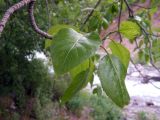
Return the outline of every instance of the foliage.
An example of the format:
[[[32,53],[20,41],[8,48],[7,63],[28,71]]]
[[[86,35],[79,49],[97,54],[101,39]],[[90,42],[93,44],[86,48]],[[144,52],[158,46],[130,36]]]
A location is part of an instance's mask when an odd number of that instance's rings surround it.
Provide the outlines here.
[[[78,30],[78,31],[73,30],[69,28],[59,30],[56,34],[54,31],[53,43],[52,41],[48,46],[53,62],[53,66],[56,74],[59,75],[66,73],[68,73],[72,76],[72,69],[76,69],[76,67],[80,66],[79,72],[72,77],[72,82],[64,94],[62,98],[62,103],[67,101],[86,84],[86,81],[89,82],[91,77],[86,77],[88,70],[84,70],[87,68],[86,60],[91,60],[94,64],[94,60],[90,58],[96,55],[96,51],[99,45],[100,45],[100,41],[98,37],[93,38],[88,40],[88,36]],[[103,48],[107,55],[103,58],[99,60],[100,62],[98,68],[98,74],[101,81],[102,87],[105,92],[118,106],[122,107],[129,103],[129,96],[124,82],[128,66],[130,59],[130,55],[128,50],[120,44],[112,41],[109,47],[111,51],[111,54],[109,53],[107,48]],[[109,24],[113,19],[117,13],[120,8],[118,1],[109,1],[107,2],[103,2],[99,5],[104,7],[101,8],[97,7],[96,9],[87,21],[89,23],[84,22],[82,25],[80,30],[84,32],[89,32],[92,36],[93,31],[99,33],[102,29],[107,29]],[[133,14],[131,17],[131,11],[128,6],[128,2],[125,2],[126,6],[130,14],[129,19],[125,21],[121,22],[117,32],[130,40],[131,43],[135,42],[136,38],[142,35],[146,35],[144,40],[146,48],[151,44],[149,39],[147,35],[150,29],[150,23],[144,19],[144,24],[140,24],[141,21],[137,19]],[[154,56],[151,56],[152,50],[148,47],[147,52],[151,62],[153,61]],[[113,14],[110,18],[104,15],[104,9]],[[96,67],[92,72],[92,75],[97,69]],[[143,27],[147,27],[146,32]],[[91,66],[95,66],[90,64],[89,69]],[[65,43],[65,48],[63,44],[63,43]],[[97,40],[97,43],[94,42]],[[130,3],[132,2],[134,1],[130,1]],[[61,55],[58,54],[61,53]]]
[[[81,92],[77,94],[71,99],[69,101],[67,104],[67,108],[72,111],[72,112],[76,114],[81,115],[83,110],[85,109],[83,108],[86,108],[90,110],[90,114],[89,112],[91,118],[95,120],[120,120],[122,116],[121,112],[120,111],[118,107],[113,104],[111,100],[108,99],[108,97],[104,96],[91,95],[85,91],[86,92],[82,91]]]
[[[99,6],[92,8],[97,0],[64,0],[46,1],[39,0],[35,9],[35,14],[37,19],[37,23],[41,24],[44,30],[49,29],[49,33],[54,36],[50,43],[47,38],[45,45],[46,51],[49,52],[51,57],[55,74],[55,79],[58,79],[62,77],[62,81],[55,81],[55,85],[53,88],[53,82],[46,66],[42,62],[34,58],[35,51],[44,51],[44,42],[42,38],[35,34],[28,24],[27,15],[26,11],[16,12],[6,27],[4,32],[1,37],[0,52],[0,86],[1,96],[7,95],[12,97],[19,108],[24,108],[27,99],[31,97],[36,98],[37,105],[43,112],[43,105],[46,107],[47,102],[51,102],[52,95],[54,99],[60,99],[61,103],[65,103],[71,99],[77,93],[89,83],[93,82],[94,74],[98,73],[101,83],[103,89],[97,87],[94,92],[100,96],[102,95],[101,89],[103,90],[110,99],[117,105],[121,107],[129,103],[129,96],[124,82],[126,75],[128,66],[130,59],[130,55],[128,50],[120,44],[112,41],[107,48],[102,45],[105,38],[110,39],[109,35],[115,32],[119,34],[121,40],[121,34],[128,39],[133,44],[139,36],[144,36],[137,45],[139,57],[144,62],[151,62],[152,65],[159,60],[159,55],[157,54],[159,50],[159,45],[158,38],[154,35],[154,31],[152,31],[151,18],[154,14],[157,0],[152,0],[151,9],[137,11],[136,16],[132,13],[130,6],[136,0],[124,1],[125,2],[114,0],[102,1]],[[110,24],[114,23],[114,21],[118,21],[116,31],[112,31],[104,38],[100,38],[99,35],[103,30],[108,29]],[[0,13],[9,6],[18,2],[18,0],[11,1],[9,0],[0,0]],[[120,20],[121,14],[126,8],[129,14],[129,18],[122,22]],[[97,107],[97,102],[96,105],[92,107],[103,115],[104,119],[108,119],[106,114],[113,114],[109,112],[106,113]],[[100,46],[105,51],[105,56],[95,59],[96,55],[102,56],[99,51],[98,52]],[[92,97],[101,103],[101,107],[107,107],[104,102],[104,98],[96,98]],[[73,104],[78,107],[80,102],[72,100]],[[99,115],[95,115],[95,119],[100,119]],[[52,94],[53,89],[55,89],[55,95]],[[64,91],[59,89],[64,86]],[[63,78],[66,74],[68,78]],[[125,9],[121,9],[124,5]],[[61,24],[59,25],[53,26],[56,24]]]
[[[155,114],[147,113],[149,112],[139,111],[137,114],[137,119],[140,120],[157,120],[157,118]]]
[[[71,82],[71,76],[68,74],[63,74],[65,75],[58,76],[54,75],[54,83],[53,92],[54,90],[53,100],[60,100],[60,99],[63,95],[70,84]]]
[[[144,112],[139,112],[138,115],[138,119],[141,120],[146,120],[147,118],[146,113]]]
[[[98,35],[94,33],[92,33],[88,35],[83,35],[79,33],[72,29],[64,28],[59,31],[55,34],[53,39],[54,41],[50,43],[49,51],[51,52],[52,62],[53,60],[53,66],[56,74],[58,75],[70,72],[71,77],[74,69],[74,77],[72,77],[72,82],[64,94],[62,98],[62,103],[67,101],[68,100],[86,84],[93,78],[92,75],[94,70],[95,70],[92,64],[94,63],[93,59],[90,58],[95,55],[98,48],[100,44],[100,41]],[[113,98],[113,96],[110,96],[108,90],[104,90],[112,99],[117,105],[121,106],[121,107],[128,103],[129,99],[129,97],[125,87],[124,81],[129,61],[129,54],[126,48],[123,47],[117,43],[113,43],[115,44],[117,48],[122,49],[120,50],[127,54],[126,55],[120,54],[114,50],[114,49],[113,45],[110,45],[111,48],[113,52],[113,53],[118,57],[114,59],[121,59],[122,57],[125,58],[117,63],[121,64],[122,61],[122,67],[124,63],[125,67],[121,68],[125,70],[119,75],[123,76],[117,81],[123,81],[118,87],[123,91],[120,96],[119,97],[117,96],[119,99],[124,99],[121,101],[125,101],[123,100],[126,99],[126,102],[118,102],[117,98],[114,99]],[[118,77],[115,77],[115,83],[119,77],[119,76],[118,73],[122,70],[115,68],[112,72],[118,76]],[[113,62],[111,65],[111,68],[117,64]],[[103,89],[107,89],[103,87],[105,83],[106,85],[106,82],[102,82]],[[122,94],[126,94],[124,98],[119,98],[122,97]],[[101,72],[104,73],[100,75],[100,78],[105,78],[101,76],[105,73]],[[99,71],[104,71],[105,70],[100,68]],[[115,90],[117,90],[117,86],[115,86]],[[64,46],[64,42],[66,43],[65,48]],[[80,69],[75,68],[79,66]],[[101,66],[106,66],[107,64],[103,65]],[[112,75],[110,79],[113,79]],[[112,58],[109,59],[112,61]],[[75,71],[79,71],[78,73]],[[61,55],[58,54],[61,53]],[[84,63],[82,62],[85,61]]]
[[[67,102],[66,106],[70,111],[78,116],[80,116],[82,111],[84,110],[82,109],[86,106],[88,106],[88,100],[90,97],[90,96],[87,92],[83,91],[82,91],[78,93],[72,98]]]
[[[95,120],[120,120],[122,119],[122,115],[119,109],[118,107],[117,109],[117,105],[116,107],[109,98],[105,96],[100,96],[92,95],[89,101],[89,103],[90,107],[94,110],[91,113],[91,115],[94,119]]]
[[[129,42],[133,42],[136,38],[137,37],[141,35],[141,30],[139,26],[137,25],[138,24],[132,21],[124,21],[121,23],[120,30],[120,31],[122,34],[123,35],[131,41]]]

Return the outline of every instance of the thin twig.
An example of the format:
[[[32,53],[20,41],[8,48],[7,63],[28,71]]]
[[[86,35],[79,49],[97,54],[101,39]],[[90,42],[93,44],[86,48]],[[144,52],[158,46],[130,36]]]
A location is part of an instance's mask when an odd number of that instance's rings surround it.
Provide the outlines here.
[[[118,32],[120,39],[120,44],[122,41],[122,37],[120,32],[120,28],[121,18],[123,6],[123,0],[121,0],[120,3],[120,7],[118,19]]]
[[[136,38],[135,41],[136,48],[134,48],[134,51],[138,49],[140,49]]]
[[[152,54],[152,49],[151,51],[152,47],[152,43],[149,38],[148,35],[148,34],[144,28],[137,22],[138,25],[141,29],[143,33],[146,37],[148,41],[149,45],[148,51],[149,49],[149,56],[151,65],[160,73],[159,67],[158,69],[154,64],[154,62]]]
[[[107,34],[105,36],[102,40],[102,41],[106,40],[106,38],[112,34],[113,34],[119,31],[112,31]]]
[[[160,87],[158,87],[155,85],[150,81],[149,84],[150,82],[152,86],[153,85],[155,88],[160,89]]]
[[[144,77],[145,79],[145,77],[138,68],[135,63],[134,63],[132,58],[130,58],[131,63],[133,64],[137,71],[143,79]]]
[[[83,28],[90,18],[93,14],[95,10],[100,4],[102,0],[98,0],[94,7],[88,15],[85,20],[83,24],[82,25],[81,29],[83,29]]]
[[[50,19],[50,15],[49,11],[50,13],[49,8],[49,4],[48,0],[44,0],[46,1],[46,13],[48,16],[48,29],[50,26],[51,21],[50,23],[51,20]]]
[[[133,12],[133,11],[128,3],[128,2],[129,1],[125,0],[124,1],[127,7],[129,13],[129,17],[132,18],[134,17]]]
[[[106,47],[105,49],[102,45],[100,46],[107,54],[108,55],[109,55],[108,51],[106,49]]]
[[[148,32],[136,21],[137,25],[141,28],[142,32],[146,37],[148,41],[149,45],[149,50],[148,48],[149,52],[149,56],[151,65],[160,73],[160,71],[154,64],[154,62],[152,54],[152,49],[151,51],[152,47],[152,42],[150,41]],[[128,9],[129,13],[129,17],[135,18],[134,17],[133,12],[128,3],[127,0],[124,0],[125,3]]]

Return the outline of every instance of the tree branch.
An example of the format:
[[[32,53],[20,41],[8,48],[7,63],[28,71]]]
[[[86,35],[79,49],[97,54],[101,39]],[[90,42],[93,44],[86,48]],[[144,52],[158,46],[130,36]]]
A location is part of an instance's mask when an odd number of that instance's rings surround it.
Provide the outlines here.
[[[149,56],[151,65],[160,73],[160,69],[156,66],[155,67],[154,60],[152,54],[152,49],[151,51],[152,47],[152,42],[150,41],[149,34],[136,20],[137,25],[141,28],[141,30],[144,35],[144,37],[145,35],[147,39],[149,44],[149,49],[148,47],[149,52]],[[124,0],[125,3],[127,7],[129,13],[129,17],[134,18],[133,10],[131,8],[127,1],[128,0]]]
[[[30,4],[29,5],[29,9],[28,10],[30,18],[30,21],[33,28],[37,33],[46,38],[51,39],[54,37],[45,32],[39,29],[37,25],[36,24],[33,12],[34,12],[34,5],[36,1],[37,0],[21,0],[21,1],[15,4],[8,9],[5,13],[0,22],[0,36],[3,31],[6,25],[6,24],[8,21],[11,15],[16,11],[20,9],[26,5]]]
[[[40,29],[39,28],[36,23],[35,21],[34,14],[34,8],[35,0],[32,0],[29,4],[29,6],[28,11],[31,24],[33,28],[37,33],[46,38],[51,39],[53,38],[53,36],[48,34],[48,33],[45,32]]]
[[[120,31],[120,26],[122,13],[123,5],[123,0],[121,0],[120,3],[120,7],[118,19],[118,32],[120,40],[120,44],[122,41],[122,37]]]
[[[88,15],[85,20],[83,24],[82,25],[81,29],[84,27],[82,26],[86,26],[85,25],[93,14],[95,10],[100,4],[102,0],[98,0],[94,7]]]
[[[133,13],[133,11],[128,3],[128,2],[129,1],[125,0],[124,1],[127,7],[130,19],[131,18],[135,17],[134,16]]]
[[[3,30],[11,15],[16,11],[28,4],[33,0],[23,0],[19,2],[9,8],[5,13],[0,22],[0,36]]]

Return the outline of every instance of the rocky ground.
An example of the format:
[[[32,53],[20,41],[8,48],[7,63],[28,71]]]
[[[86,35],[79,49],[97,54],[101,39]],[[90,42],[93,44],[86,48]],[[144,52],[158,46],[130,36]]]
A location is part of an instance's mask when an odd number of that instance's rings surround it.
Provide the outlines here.
[[[154,79],[152,79],[147,83],[146,84],[142,83],[143,79],[141,75],[137,71],[132,64],[129,68],[128,70],[128,74],[126,78],[126,85],[131,98],[130,104],[123,109],[124,116],[125,116],[127,120],[160,120],[160,89],[156,88],[157,87],[160,87],[160,82],[154,81]],[[144,74],[142,75],[147,75],[153,77],[160,77],[160,73],[152,67],[150,66],[145,66],[137,65],[138,69]],[[153,84],[157,86],[156,87],[154,85],[153,87]]]

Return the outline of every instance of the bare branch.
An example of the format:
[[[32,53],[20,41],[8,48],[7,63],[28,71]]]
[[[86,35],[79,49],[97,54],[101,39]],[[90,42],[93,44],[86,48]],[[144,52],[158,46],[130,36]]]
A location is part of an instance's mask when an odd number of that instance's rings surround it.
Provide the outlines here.
[[[132,63],[139,74],[142,78],[146,78],[145,77],[142,73],[138,68],[134,62],[132,58],[130,58],[131,63]]]
[[[28,4],[33,0],[23,0],[19,2],[9,8],[5,13],[0,22],[0,36],[3,30],[11,15],[16,11]]]
[[[124,1],[127,7],[129,15],[129,17],[134,17],[133,12],[133,11],[128,3],[128,2],[129,1],[125,0]]]
[[[28,10],[31,24],[33,28],[37,33],[46,38],[51,39],[53,38],[53,36],[48,34],[48,33],[45,32],[40,29],[39,28],[36,23],[35,21],[34,14],[34,8],[35,0],[33,0],[29,3],[29,7]]]
[[[119,31],[112,31],[110,32],[104,36],[105,37],[101,40],[104,41],[105,41],[108,36],[110,36],[110,35],[115,33]]]
[[[153,85],[155,88],[160,89],[160,87],[159,87],[155,85],[150,81],[151,85]]]

